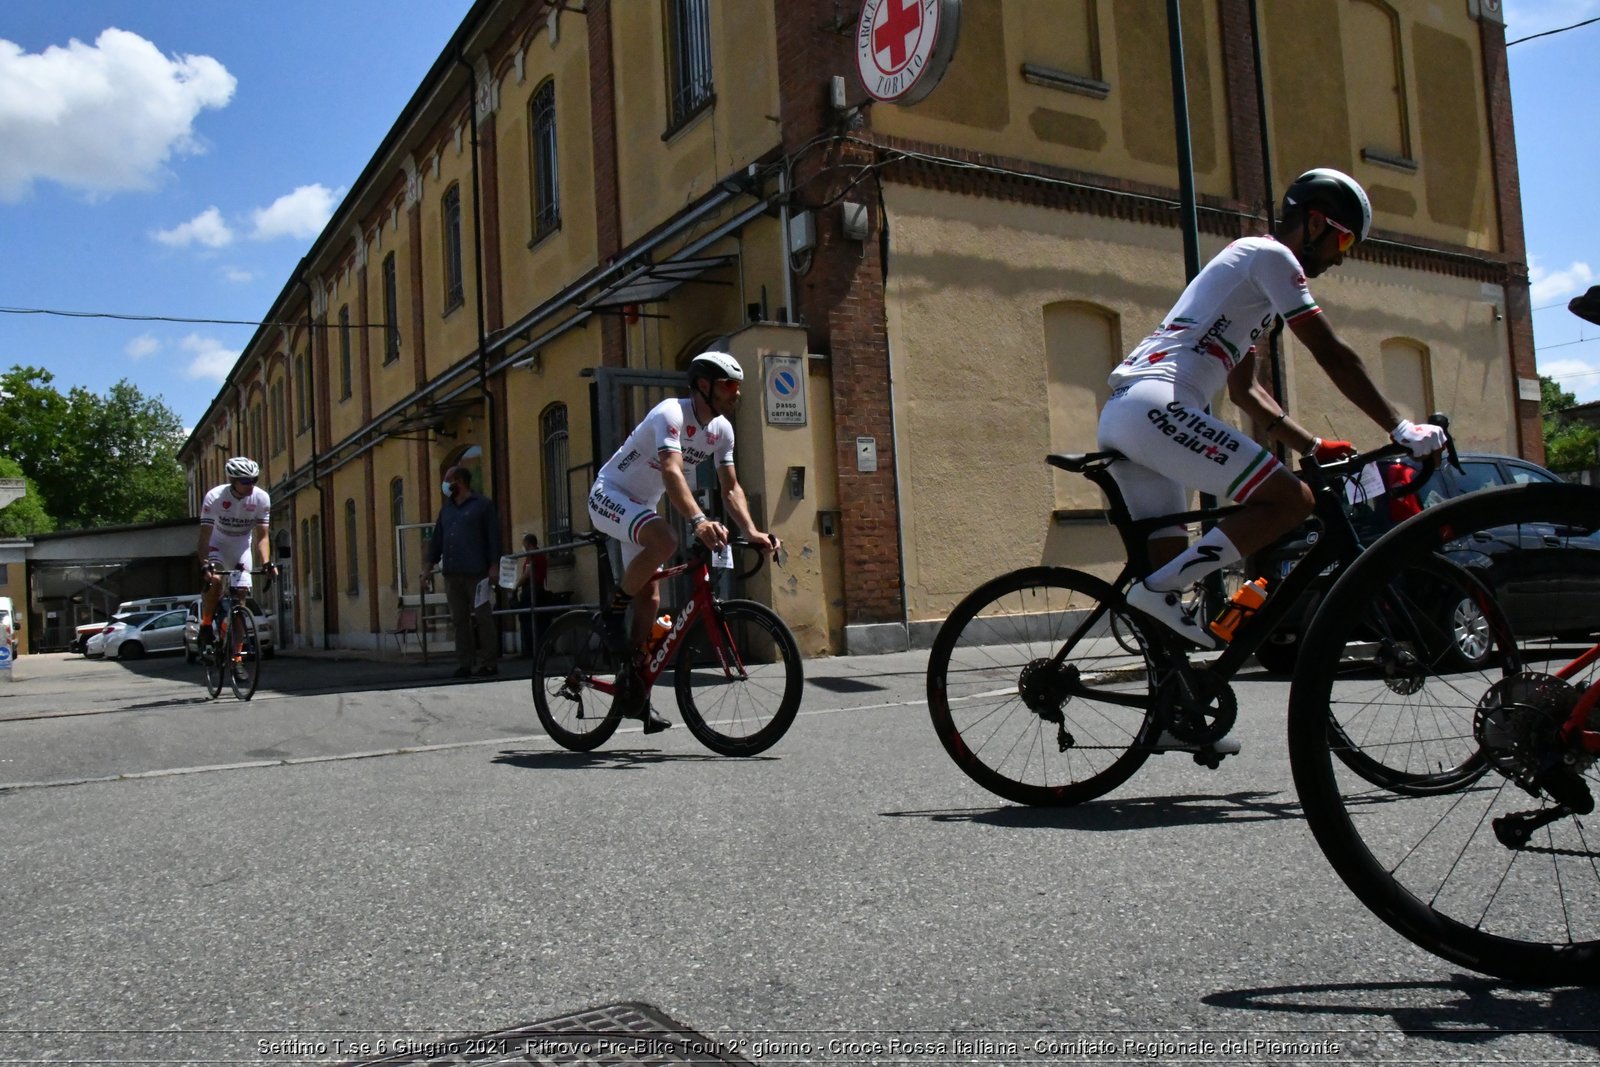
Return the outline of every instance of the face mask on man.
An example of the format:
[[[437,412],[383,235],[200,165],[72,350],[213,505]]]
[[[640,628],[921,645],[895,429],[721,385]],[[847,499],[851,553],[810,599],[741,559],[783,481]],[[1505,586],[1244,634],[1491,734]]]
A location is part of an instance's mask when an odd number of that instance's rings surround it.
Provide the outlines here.
[[[443,494],[447,497],[451,497],[453,494],[453,488],[452,483],[448,481],[444,481],[442,484],[442,488]]]

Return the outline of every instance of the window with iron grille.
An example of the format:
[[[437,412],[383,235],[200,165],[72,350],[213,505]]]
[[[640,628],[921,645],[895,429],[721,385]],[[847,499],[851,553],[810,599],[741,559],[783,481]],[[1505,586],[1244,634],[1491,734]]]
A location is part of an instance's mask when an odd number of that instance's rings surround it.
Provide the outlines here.
[[[341,307],[338,320],[339,324],[340,374],[341,388],[340,399],[348,399],[352,394],[352,364],[350,318],[349,308],[347,304]]]
[[[679,127],[712,102],[713,94],[712,71],[709,24],[709,0],[665,0],[669,114],[669,132]]]
[[[461,226],[461,198],[460,183],[454,183],[444,194],[441,204],[441,215],[443,230],[442,246],[444,259],[445,307],[446,313],[464,302],[464,287],[462,263]]]
[[[403,477],[394,477],[390,483],[391,529],[397,529],[405,523],[404,488]],[[404,556],[397,551],[394,561],[394,574],[395,588],[402,591],[405,587]]]
[[[358,541],[358,525],[356,505],[354,499],[347,499],[344,506],[346,553],[346,569],[347,573],[346,592],[348,596],[356,596],[359,592],[359,577],[360,555]]]
[[[560,227],[560,216],[558,189],[556,123],[554,93],[554,79],[549,79],[537,88],[530,101],[529,113],[533,222],[533,240],[537,241]]]
[[[313,600],[320,600],[322,595],[321,580],[322,576],[320,523],[315,517],[302,519],[300,526],[301,558],[304,562],[304,570],[301,577],[302,582],[308,590],[309,597]]]
[[[303,355],[297,355],[294,360],[297,425],[297,432],[302,433],[308,428],[310,420],[308,397],[308,381],[306,360]]]
[[[397,270],[395,254],[391,252],[385,257],[382,268],[385,333],[385,354],[384,363],[388,364],[398,360],[400,352],[400,335],[398,325],[398,293]]]
[[[271,452],[275,456],[284,450],[286,439],[286,415],[284,381],[280,378],[272,383],[270,390],[271,412]]]
[[[540,423],[541,431],[547,540],[546,545],[560,544],[571,539],[571,517],[567,489],[567,471],[569,459],[567,410],[565,404],[553,404],[543,412]]]

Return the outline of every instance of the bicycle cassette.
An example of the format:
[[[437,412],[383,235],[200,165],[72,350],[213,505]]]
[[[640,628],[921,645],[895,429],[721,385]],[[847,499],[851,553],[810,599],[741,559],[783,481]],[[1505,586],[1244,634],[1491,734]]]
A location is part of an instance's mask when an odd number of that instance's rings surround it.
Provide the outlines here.
[[[1559,760],[1563,746],[1559,738],[1559,728],[1570,714],[1580,694],[1571,684],[1554,676],[1531,671],[1504,678],[1492,685],[1480,701],[1474,716],[1474,735],[1494,768],[1537,796],[1540,776]]]

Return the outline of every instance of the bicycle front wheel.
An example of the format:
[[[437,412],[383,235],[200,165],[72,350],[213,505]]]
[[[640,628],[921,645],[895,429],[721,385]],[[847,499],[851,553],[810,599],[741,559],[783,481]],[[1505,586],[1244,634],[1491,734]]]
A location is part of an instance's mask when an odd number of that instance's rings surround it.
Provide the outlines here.
[[[1147,760],[1153,735],[1153,679],[1143,633],[1111,586],[1083,572],[1056,568],[1029,568],[996,578],[966,597],[940,627],[930,655],[926,683],[933,726],[950,757],[969,777],[996,795],[1023,804],[1065,806],[1096,798],[1124,783]]]
[[[767,606],[746,599],[721,602],[713,615],[692,631],[678,653],[675,680],[677,702],[687,727],[702,744],[721,755],[748,756],[767,750],[785,734],[797,715],[803,691],[803,669],[797,644],[781,618]]]
[[[572,751],[591,751],[609,739],[620,724],[621,710],[612,693],[595,689],[596,682],[613,687],[629,668],[629,656],[619,637],[610,633],[595,611],[581,609],[562,614],[550,625],[536,653],[532,681],[532,693],[537,715],[547,734],[560,745]]]
[[[1374,914],[1417,945],[1454,963],[1512,980],[1542,984],[1600,984],[1600,838],[1588,816],[1600,785],[1594,754],[1561,733],[1583,691],[1595,682],[1595,667],[1579,658],[1591,643],[1567,644],[1560,635],[1578,626],[1593,631],[1600,620],[1580,621],[1600,572],[1592,558],[1600,532],[1600,492],[1577,486],[1532,485],[1477,493],[1423,512],[1377,541],[1339,578],[1307,634],[1291,695],[1289,742],[1295,784],[1310,828],[1336,872]],[[1460,603],[1469,597],[1488,623],[1474,632],[1490,635],[1485,657],[1460,655]],[[1390,779],[1340,749],[1341,737],[1357,737],[1361,751],[1401,778]],[[1364,733],[1358,721],[1371,710],[1384,726]],[[1465,561],[1478,584],[1464,583],[1457,568]],[[1413,621],[1383,628],[1388,614]],[[1593,714],[1586,729],[1600,731],[1600,714]]]
[[[242,607],[235,607],[230,616],[229,635],[223,647],[229,652],[228,681],[237,699],[248,702],[253,696],[259,683],[261,660],[254,619],[249,612]]]

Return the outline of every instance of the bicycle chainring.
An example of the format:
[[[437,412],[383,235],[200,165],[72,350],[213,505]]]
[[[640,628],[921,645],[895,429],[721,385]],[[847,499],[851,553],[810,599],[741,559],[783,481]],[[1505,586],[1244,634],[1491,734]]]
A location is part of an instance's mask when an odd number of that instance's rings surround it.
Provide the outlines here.
[[[1211,678],[1201,667],[1185,672],[1172,672],[1157,687],[1157,707],[1165,710],[1165,730],[1183,743],[1202,746],[1218,741],[1232,730],[1237,718],[1238,705],[1235,693],[1226,681]]]

